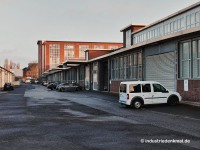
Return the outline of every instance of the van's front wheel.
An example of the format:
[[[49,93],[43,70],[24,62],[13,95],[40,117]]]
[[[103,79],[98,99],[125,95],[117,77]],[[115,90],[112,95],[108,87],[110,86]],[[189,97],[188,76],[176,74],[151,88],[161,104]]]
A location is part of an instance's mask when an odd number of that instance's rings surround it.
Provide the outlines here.
[[[179,102],[179,101],[178,97],[174,96],[171,96],[168,101],[168,104],[172,106],[174,106],[178,104]]]
[[[134,100],[132,104],[133,107],[137,109],[140,109],[142,105],[141,101],[139,100]]]

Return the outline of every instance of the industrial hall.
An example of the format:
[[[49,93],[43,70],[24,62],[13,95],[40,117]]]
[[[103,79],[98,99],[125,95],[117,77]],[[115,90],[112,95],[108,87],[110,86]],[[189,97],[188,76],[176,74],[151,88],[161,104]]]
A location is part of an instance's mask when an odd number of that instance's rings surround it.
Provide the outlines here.
[[[147,81],[158,81],[170,90],[179,92],[184,100],[191,101],[200,101],[200,73],[200,2],[198,2],[181,10],[154,22],[149,25],[135,24],[134,23],[127,26],[120,30],[123,34],[123,43],[116,43],[96,42],[90,44],[82,43],[83,47],[76,44],[64,44],[59,46],[51,41],[38,41],[39,74],[42,80],[57,81],[76,82],[83,86],[87,90],[107,91],[113,93],[118,93],[120,81],[132,81],[136,80]],[[45,46],[45,42],[51,44]],[[75,50],[75,46],[77,46],[77,50]]]

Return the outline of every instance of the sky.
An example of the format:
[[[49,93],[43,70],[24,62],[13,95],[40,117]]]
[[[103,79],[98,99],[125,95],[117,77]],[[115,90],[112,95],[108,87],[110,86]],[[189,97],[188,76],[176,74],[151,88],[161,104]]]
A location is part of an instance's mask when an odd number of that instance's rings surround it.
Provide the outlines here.
[[[21,69],[28,66],[29,62],[37,61],[38,55],[37,41],[40,40],[79,41],[104,42],[122,42],[122,36],[121,29],[133,23],[147,25],[165,17],[197,2],[200,0],[0,0],[0,66],[4,66],[5,59],[11,60],[16,63],[20,63]]]

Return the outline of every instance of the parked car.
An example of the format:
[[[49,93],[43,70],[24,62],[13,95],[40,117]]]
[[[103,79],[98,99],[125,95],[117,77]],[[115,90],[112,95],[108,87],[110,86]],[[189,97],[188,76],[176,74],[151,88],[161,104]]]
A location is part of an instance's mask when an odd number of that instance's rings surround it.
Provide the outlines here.
[[[26,79],[25,82],[27,84],[31,83],[31,80],[30,79]]]
[[[66,83],[62,85],[60,85],[58,90],[62,92],[67,91],[77,91],[82,90],[82,87],[77,83]]]
[[[37,80],[35,80],[35,84],[39,84],[39,81]]]
[[[31,79],[31,84],[35,84],[35,79]]]
[[[61,91],[61,88],[64,86],[68,85],[70,83],[64,82],[56,86],[56,90]]]
[[[14,90],[14,88],[11,83],[5,83],[3,89],[5,91]]]
[[[52,90],[56,89],[57,85],[58,85],[62,83],[58,81],[59,82],[54,82],[47,85],[47,88]]]
[[[44,86],[47,86],[48,82],[47,84],[47,81],[42,81],[42,83],[40,83]]]
[[[127,82],[122,82],[120,83],[119,92],[119,103],[124,105],[127,106],[131,106],[137,109],[144,105],[149,104],[156,104],[167,103],[171,105],[175,105],[179,103],[181,101],[181,97],[179,93],[170,91],[168,90],[158,82],[152,81],[129,81]]]

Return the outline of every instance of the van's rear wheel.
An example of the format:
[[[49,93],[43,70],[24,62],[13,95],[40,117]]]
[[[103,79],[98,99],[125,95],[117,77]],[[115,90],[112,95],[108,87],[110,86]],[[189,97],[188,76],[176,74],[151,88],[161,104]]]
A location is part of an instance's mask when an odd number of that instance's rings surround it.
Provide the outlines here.
[[[133,100],[132,107],[133,107],[137,109],[140,109],[142,105],[142,102],[139,100],[135,100],[134,102]]]

